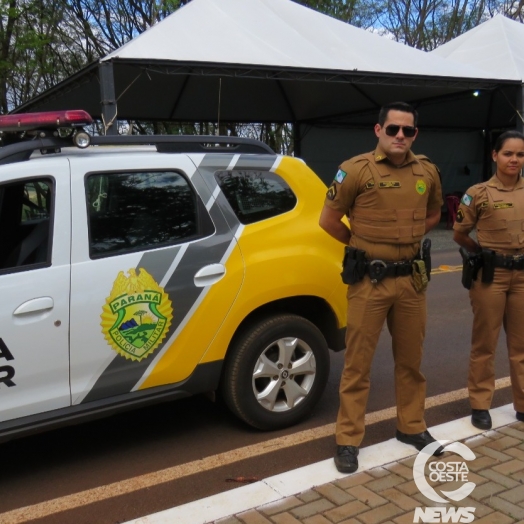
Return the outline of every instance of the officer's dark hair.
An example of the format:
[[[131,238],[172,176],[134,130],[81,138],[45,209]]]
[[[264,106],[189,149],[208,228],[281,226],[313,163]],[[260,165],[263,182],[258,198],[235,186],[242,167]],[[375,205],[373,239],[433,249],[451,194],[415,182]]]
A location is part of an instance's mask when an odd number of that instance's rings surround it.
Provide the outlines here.
[[[512,130],[503,133],[497,138],[494,147],[494,152],[499,152],[503,147],[505,142],[510,139],[519,139],[524,141],[524,134],[518,131]]]
[[[389,111],[394,110],[413,114],[414,120],[414,126],[417,127],[418,117],[418,113],[413,106],[407,103],[403,102],[394,102],[383,105],[379,113],[378,122],[380,126],[383,126],[387,119]]]

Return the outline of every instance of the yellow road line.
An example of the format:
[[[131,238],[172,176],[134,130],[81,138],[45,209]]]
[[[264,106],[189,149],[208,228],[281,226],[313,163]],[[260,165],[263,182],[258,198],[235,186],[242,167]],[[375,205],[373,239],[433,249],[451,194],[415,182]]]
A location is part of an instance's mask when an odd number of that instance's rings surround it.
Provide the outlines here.
[[[437,268],[433,269],[432,268],[431,275],[436,274],[446,273],[460,271],[462,270],[462,265],[456,266],[445,265],[441,265]]]
[[[299,444],[334,435],[335,429],[335,424],[328,424],[323,426],[270,440],[262,443],[233,450],[199,460],[102,486],[0,514],[0,523],[5,524],[21,524],[28,521],[84,506],[94,502],[110,499],[119,495],[123,495],[195,474],[275,451],[295,446]],[[426,408],[442,405],[468,397],[467,387],[455,391],[439,395],[426,399]],[[365,420],[367,426],[396,417],[396,408],[394,407],[367,414]],[[510,386],[510,377],[496,380],[496,390]]]

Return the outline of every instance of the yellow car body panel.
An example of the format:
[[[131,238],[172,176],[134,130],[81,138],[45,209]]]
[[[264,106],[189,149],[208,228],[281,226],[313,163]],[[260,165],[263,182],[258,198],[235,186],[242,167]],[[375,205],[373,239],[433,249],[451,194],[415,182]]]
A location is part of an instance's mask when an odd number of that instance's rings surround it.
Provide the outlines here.
[[[188,322],[177,336],[171,345],[142,384],[140,389],[179,382],[187,378],[194,370],[201,359],[203,349],[207,348],[223,322],[226,313],[239,291],[244,275],[244,263],[238,247],[231,254],[226,265],[228,280],[223,280],[211,286],[204,299],[190,315]]]
[[[246,317],[258,308],[281,299],[292,297],[317,297],[328,303],[336,317],[339,329],[346,326],[346,287],[341,281],[340,276],[343,246],[323,231],[318,224],[319,214],[324,202],[326,187],[303,161],[289,157],[283,157],[274,172],[287,182],[297,196],[297,205],[289,212],[245,226],[238,239],[239,250],[235,249],[225,264],[229,278],[234,275],[233,284],[222,281],[212,285],[204,299],[193,312],[188,322],[142,384],[140,389],[182,381],[190,375],[198,363],[211,362],[224,359],[233,335]],[[205,352],[187,349],[207,347]]]

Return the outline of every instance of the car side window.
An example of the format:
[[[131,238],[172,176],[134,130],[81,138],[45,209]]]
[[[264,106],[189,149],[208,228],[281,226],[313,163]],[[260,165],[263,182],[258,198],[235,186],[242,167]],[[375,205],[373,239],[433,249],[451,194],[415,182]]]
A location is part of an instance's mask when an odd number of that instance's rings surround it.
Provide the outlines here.
[[[100,173],[89,175],[86,179],[86,194],[88,210],[89,236],[89,250],[91,259],[144,250],[171,245],[197,237],[203,234],[199,218],[202,206],[192,187],[182,174],[174,171],[160,172],[136,172]],[[210,228],[204,228],[208,235]]]
[[[0,184],[0,269],[1,273],[34,269],[51,265],[51,239],[53,188],[53,182],[49,179],[27,179]]]
[[[288,185],[280,176],[268,171],[242,170],[215,172],[215,178],[241,223],[248,224],[263,220],[292,210],[295,206],[297,201],[296,197]]]

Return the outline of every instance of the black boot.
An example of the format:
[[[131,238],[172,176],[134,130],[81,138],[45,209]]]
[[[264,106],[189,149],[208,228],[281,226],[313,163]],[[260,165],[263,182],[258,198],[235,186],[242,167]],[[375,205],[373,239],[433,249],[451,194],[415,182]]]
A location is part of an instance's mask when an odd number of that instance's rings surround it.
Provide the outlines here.
[[[472,409],[471,422],[473,426],[479,429],[487,430],[492,428],[492,422],[490,414],[488,410]]]
[[[426,446],[436,441],[427,430],[421,433],[415,434],[407,434],[400,432],[398,429],[396,432],[396,439],[404,443],[414,446],[418,451],[422,451]],[[442,446],[439,446],[433,453],[434,456],[440,456],[444,450]]]
[[[355,446],[344,446],[338,445],[336,454],[334,458],[335,464],[338,471],[344,473],[351,473],[355,472],[358,468],[358,461],[357,457],[359,453],[359,448]]]

